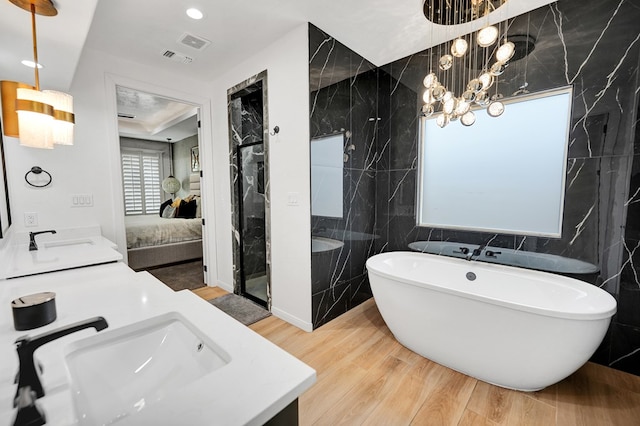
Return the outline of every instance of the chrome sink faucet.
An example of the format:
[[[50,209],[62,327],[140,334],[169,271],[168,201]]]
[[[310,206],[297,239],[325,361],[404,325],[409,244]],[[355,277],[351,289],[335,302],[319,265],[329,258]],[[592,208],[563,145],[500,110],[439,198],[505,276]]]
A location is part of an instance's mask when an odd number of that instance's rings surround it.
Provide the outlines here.
[[[14,400],[14,407],[17,406],[22,389],[30,388],[30,392],[35,392],[35,399],[42,397],[45,394],[39,378],[33,356],[34,352],[41,346],[47,343],[75,332],[88,328],[95,328],[98,332],[108,327],[107,321],[102,317],[95,317],[47,332],[34,337],[25,336],[18,338],[15,342],[19,360],[19,369],[17,379],[18,386]]]
[[[29,245],[29,251],[33,251],[38,250],[38,247],[35,240],[35,237],[40,234],[47,233],[55,234],[58,233],[54,230],[45,230],[47,231],[30,232],[29,235],[29,240],[30,238]]]

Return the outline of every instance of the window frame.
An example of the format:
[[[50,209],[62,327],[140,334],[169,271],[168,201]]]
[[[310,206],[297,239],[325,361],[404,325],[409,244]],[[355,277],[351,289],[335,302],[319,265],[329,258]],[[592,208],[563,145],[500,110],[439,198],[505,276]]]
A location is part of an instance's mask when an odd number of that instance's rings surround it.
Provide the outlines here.
[[[122,148],[120,154],[120,161],[122,176],[124,212],[125,216],[137,216],[158,214],[160,206],[162,202],[164,192],[161,185],[165,176],[163,164],[164,154],[163,150],[155,150],[128,148]],[[138,157],[138,178],[137,182],[140,187],[140,208],[127,208],[132,203],[136,204],[136,200],[129,201],[127,194],[129,189],[127,183],[127,176],[124,163],[125,157]],[[157,175],[145,178],[145,159],[154,159],[157,170]],[[152,178],[151,182],[147,181]],[[157,178],[156,182],[152,181]]]

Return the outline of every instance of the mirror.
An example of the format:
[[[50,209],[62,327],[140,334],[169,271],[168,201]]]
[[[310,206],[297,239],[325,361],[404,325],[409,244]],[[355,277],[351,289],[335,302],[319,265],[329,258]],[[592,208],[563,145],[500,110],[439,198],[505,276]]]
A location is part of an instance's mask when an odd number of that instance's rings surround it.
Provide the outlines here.
[[[344,141],[344,133],[318,137],[311,140],[311,192],[312,196],[311,207],[313,216],[318,216],[338,218],[343,218],[343,175],[344,153],[343,149]]]
[[[200,170],[199,150],[199,146],[195,146],[191,148],[191,172],[199,172]]]
[[[502,101],[506,106],[503,114],[498,119],[489,116],[483,111],[477,111],[475,124],[467,128],[457,121],[443,128],[438,127],[434,118],[423,119],[422,124],[418,214],[418,225],[428,227],[551,237],[560,238],[562,231],[568,140],[571,112],[572,89],[568,87]]]
[[[2,125],[0,122],[0,238],[3,238],[11,225],[11,219],[9,197],[9,192],[6,171],[6,165],[4,152],[3,139]]]

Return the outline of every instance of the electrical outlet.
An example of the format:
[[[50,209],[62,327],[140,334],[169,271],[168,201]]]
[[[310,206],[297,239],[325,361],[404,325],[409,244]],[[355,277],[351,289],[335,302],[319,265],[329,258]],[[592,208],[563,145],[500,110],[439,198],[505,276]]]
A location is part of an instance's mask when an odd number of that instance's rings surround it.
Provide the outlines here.
[[[38,218],[37,213],[33,212],[25,212],[24,215],[24,226],[27,227],[34,227],[38,226]]]

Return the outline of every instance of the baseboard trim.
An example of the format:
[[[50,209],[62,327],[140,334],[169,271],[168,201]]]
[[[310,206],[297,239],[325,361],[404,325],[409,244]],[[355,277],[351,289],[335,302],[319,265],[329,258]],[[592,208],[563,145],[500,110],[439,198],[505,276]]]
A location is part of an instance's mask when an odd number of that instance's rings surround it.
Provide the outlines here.
[[[304,321],[284,311],[272,306],[271,311],[273,315],[307,332],[313,332],[313,327],[312,323]]]

